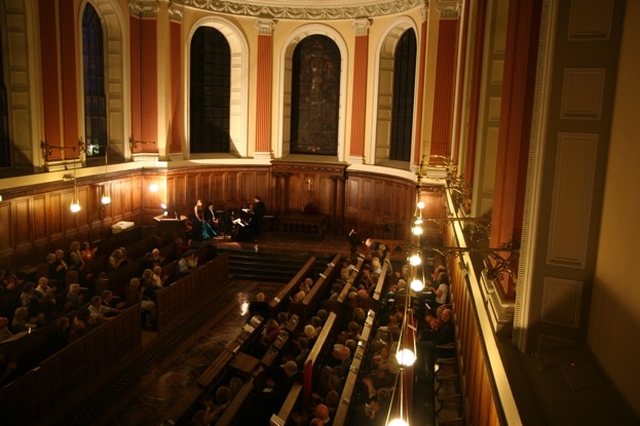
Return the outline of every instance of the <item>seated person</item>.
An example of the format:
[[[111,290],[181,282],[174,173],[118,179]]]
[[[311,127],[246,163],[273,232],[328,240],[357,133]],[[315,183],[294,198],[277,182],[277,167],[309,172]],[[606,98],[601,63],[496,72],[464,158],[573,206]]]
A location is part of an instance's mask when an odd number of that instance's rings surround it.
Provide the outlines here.
[[[154,267],[163,265],[165,261],[165,257],[161,255],[161,253],[159,249],[158,248],[154,248],[151,253],[152,255],[152,266]]]
[[[249,316],[248,321],[255,315],[259,315],[265,320],[269,319],[271,315],[270,312],[270,308],[269,304],[265,300],[265,294],[261,292],[256,295],[256,300],[249,303],[248,312],[249,310]]]
[[[91,317],[95,320],[100,320],[107,321],[112,319],[112,316],[106,316],[109,314],[117,314],[121,312],[119,309],[113,308],[108,307],[103,305],[101,296],[93,296],[90,302],[89,310]]]
[[[9,338],[14,334],[9,328],[9,322],[7,318],[5,317],[0,317],[0,342],[1,342]]]
[[[89,309],[85,307],[78,310],[71,323],[68,334],[69,342],[71,342],[77,339],[85,334],[92,328],[94,324],[94,320],[91,316]]]
[[[197,268],[198,264],[198,259],[191,250],[184,253],[177,265],[177,276],[184,276]]]
[[[31,328],[35,327],[35,323],[29,323],[29,313],[27,308],[23,307],[20,307],[15,310],[13,319],[12,324],[12,330],[14,334],[27,331]]]
[[[67,292],[67,296],[65,304],[65,310],[70,311],[75,310],[80,308],[84,302],[84,295],[81,291],[80,285],[76,283],[69,285],[69,291]]]

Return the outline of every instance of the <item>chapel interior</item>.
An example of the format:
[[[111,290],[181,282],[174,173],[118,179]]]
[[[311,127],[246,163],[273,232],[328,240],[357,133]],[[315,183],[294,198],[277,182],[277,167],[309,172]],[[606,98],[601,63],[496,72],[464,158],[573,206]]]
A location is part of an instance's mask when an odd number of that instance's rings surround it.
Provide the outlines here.
[[[640,162],[640,57],[635,51],[640,35],[640,0],[316,0],[4,0],[0,5],[0,270],[17,272],[35,282],[47,254],[78,241],[99,242],[113,237],[121,224],[133,224],[142,237],[184,236],[197,200],[210,201],[220,214],[243,211],[259,196],[267,209],[257,241],[210,240],[219,255],[229,247],[256,253],[312,253],[326,265],[335,254],[353,255],[356,236],[358,251],[367,252],[365,240],[385,243],[396,271],[415,255],[431,265],[444,263],[450,276],[450,299],[455,327],[456,399],[453,405],[428,394],[444,412],[409,424],[542,425],[640,424],[640,309],[640,287],[633,271],[640,239],[638,178],[632,174]],[[183,359],[171,354],[172,348],[190,346],[206,333],[222,349],[242,331],[246,318],[220,316],[226,305],[238,306],[261,290],[273,298],[293,274],[276,283],[242,279],[193,311],[177,313],[167,332],[145,330],[138,311],[132,323],[137,335],[95,366],[76,353],[57,362],[83,366],[75,382],[59,386],[65,377],[42,379],[48,360],[0,389],[0,405],[7,424],[180,424],[178,409],[151,409],[153,398],[128,407],[123,400],[100,405],[100,393],[132,395],[163,380],[161,370]],[[418,381],[414,381],[413,400],[424,398]],[[158,366],[141,375],[139,363]],[[175,384],[184,398],[194,389]],[[94,408],[82,413],[86,396]],[[423,221],[419,236],[412,232]]]

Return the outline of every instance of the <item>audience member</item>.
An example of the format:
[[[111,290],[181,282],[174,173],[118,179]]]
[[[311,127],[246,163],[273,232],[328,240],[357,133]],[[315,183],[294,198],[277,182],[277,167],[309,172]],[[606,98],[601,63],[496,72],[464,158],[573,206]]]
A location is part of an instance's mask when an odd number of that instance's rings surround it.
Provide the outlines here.
[[[261,292],[255,295],[255,300],[249,303],[248,312],[249,310],[249,316],[248,321],[255,315],[259,315],[265,320],[269,319],[271,315],[270,312],[270,308],[269,304],[265,300],[265,294]]]
[[[0,342],[1,342],[9,338],[14,334],[9,328],[9,322],[7,318],[5,317],[0,317]]]

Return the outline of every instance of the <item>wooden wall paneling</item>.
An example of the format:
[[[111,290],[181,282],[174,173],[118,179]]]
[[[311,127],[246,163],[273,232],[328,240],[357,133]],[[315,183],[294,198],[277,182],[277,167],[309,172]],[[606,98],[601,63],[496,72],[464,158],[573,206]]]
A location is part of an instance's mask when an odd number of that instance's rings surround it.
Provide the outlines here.
[[[30,208],[30,198],[22,198],[16,200],[12,203],[14,210],[13,218],[14,234],[14,245],[30,243],[32,238],[31,232],[33,217],[32,219],[33,212]]]
[[[247,172],[241,172],[238,174],[239,182],[239,191],[238,197],[242,205],[247,205],[252,203],[255,195],[258,195],[266,199],[267,194],[257,194],[256,179],[257,181],[256,172],[252,170],[248,170]]]
[[[270,170],[261,170],[257,169],[255,175],[255,187],[254,194],[251,194],[251,198],[252,196],[259,195],[266,204],[267,212],[273,212],[272,199],[272,194],[271,189],[275,183],[272,178]],[[252,203],[253,199],[250,200]]]
[[[187,197],[185,201],[186,205],[193,207],[199,197],[200,198],[204,195],[200,193],[200,189],[198,185],[199,181],[199,175],[200,174],[196,173],[192,175],[191,174],[187,175],[186,187],[186,191]]]
[[[129,179],[124,181],[122,187],[122,211],[124,218],[130,215],[134,208],[134,200],[135,198],[136,207],[140,210],[142,206],[141,203],[145,195],[149,193],[149,182],[147,182],[143,188],[143,181],[142,177],[137,179]]]
[[[13,230],[12,223],[11,204],[8,202],[0,203],[0,268],[7,270],[11,269],[13,249]]]
[[[232,208],[237,207],[241,204],[241,200],[239,197],[240,194],[239,183],[237,179],[237,172],[233,171],[228,171],[224,174],[226,175],[226,180],[225,184],[227,196],[227,208]]]
[[[211,176],[211,201],[213,202],[215,210],[226,210],[227,206],[227,193],[226,191],[227,187],[225,183],[226,179],[226,173],[220,174],[216,173]]]
[[[54,244],[58,241],[63,241],[64,237],[64,221],[61,213],[64,197],[63,193],[60,191],[55,192],[48,193],[48,206],[46,210],[46,217],[47,229],[50,240]]]

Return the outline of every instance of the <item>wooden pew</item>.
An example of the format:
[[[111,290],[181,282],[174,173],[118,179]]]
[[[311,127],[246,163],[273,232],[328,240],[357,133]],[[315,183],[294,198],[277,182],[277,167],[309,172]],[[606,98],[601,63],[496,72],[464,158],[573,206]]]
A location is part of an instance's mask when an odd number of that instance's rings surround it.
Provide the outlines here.
[[[288,310],[291,296],[301,282],[312,275],[314,264],[316,260],[315,256],[311,256],[299,271],[280,291],[269,303],[272,315],[275,315],[280,312]]]
[[[233,423],[240,410],[244,405],[254,388],[254,382],[255,380],[252,376],[242,387],[233,398],[228,405],[221,416],[215,424],[218,426],[225,426]]]
[[[142,259],[138,258],[131,261],[127,264],[115,270],[106,273],[95,279],[94,290],[94,295],[101,295],[104,290],[111,290],[115,296],[121,296],[125,287],[129,284],[131,278],[136,277],[141,277],[141,265]],[[161,255],[170,261],[173,260],[175,252],[175,244],[171,243],[168,245],[160,248]],[[153,246],[151,250],[157,247]]]
[[[380,304],[382,295],[384,295],[387,289],[387,280],[389,269],[389,262],[384,262],[382,269],[377,281],[372,297],[366,298],[357,298],[351,306],[352,308],[359,307],[366,311],[370,310],[377,311]],[[390,253],[387,252],[386,259],[390,259]]]
[[[301,372],[304,375],[302,384],[294,384],[277,414],[273,414],[271,418],[272,424],[276,423],[282,425],[289,424],[291,414],[302,405],[304,405],[305,393],[309,396],[315,379],[319,373],[319,369],[327,353],[331,351],[333,341],[339,327],[339,322],[335,313],[331,312],[328,317],[305,362],[305,371]],[[307,369],[312,369],[309,375],[304,374]],[[310,382],[306,381],[311,378]]]
[[[335,312],[340,317],[345,308],[346,303],[348,303],[348,295],[354,282],[358,279],[363,262],[363,258],[359,258],[359,259],[351,273],[340,294],[336,301],[325,301],[323,304],[323,308],[331,312]]]
[[[228,272],[229,266],[228,253],[223,253],[187,275],[179,279],[170,286],[163,289],[156,294],[156,310],[157,314],[156,322],[158,333],[168,330],[172,325],[179,323],[184,317],[215,297],[225,287],[229,280]],[[215,252],[215,248],[207,245],[208,249],[204,248],[197,250],[205,259],[211,251]]]
[[[324,272],[320,274],[319,278],[315,283],[302,302],[291,303],[290,307],[290,311],[298,315],[304,322],[308,321],[318,308],[323,300],[326,299],[334,280],[339,271],[341,256],[340,254],[336,254],[332,261],[327,266]]]
[[[260,335],[266,320],[259,316],[254,316],[252,320],[244,326],[237,336],[226,347],[223,351],[216,359],[198,379],[197,382],[200,387],[207,390],[217,379],[223,370],[229,363],[234,356],[245,349],[255,336]]]
[[[372,333],[375,316],[374,310],[369,310],[362,332],[358,341],[358,345],[356,351],[353,356],[350,368],[343,389],[338,407],[333,422],[333,426],[342,426],[346,423],[347,416],[354,391],[358,382],[359,374],[366,351],[374,333]]]
[[[94,389],[96,385],[117,372],[111,368],[141,346],[141,326],[140,321],[141,311],[139,303],[110,320],[98,326],[46,359],[42,363],[0,390],[0,424],[39,424],[43,414],[63,404],[69,405]]]

